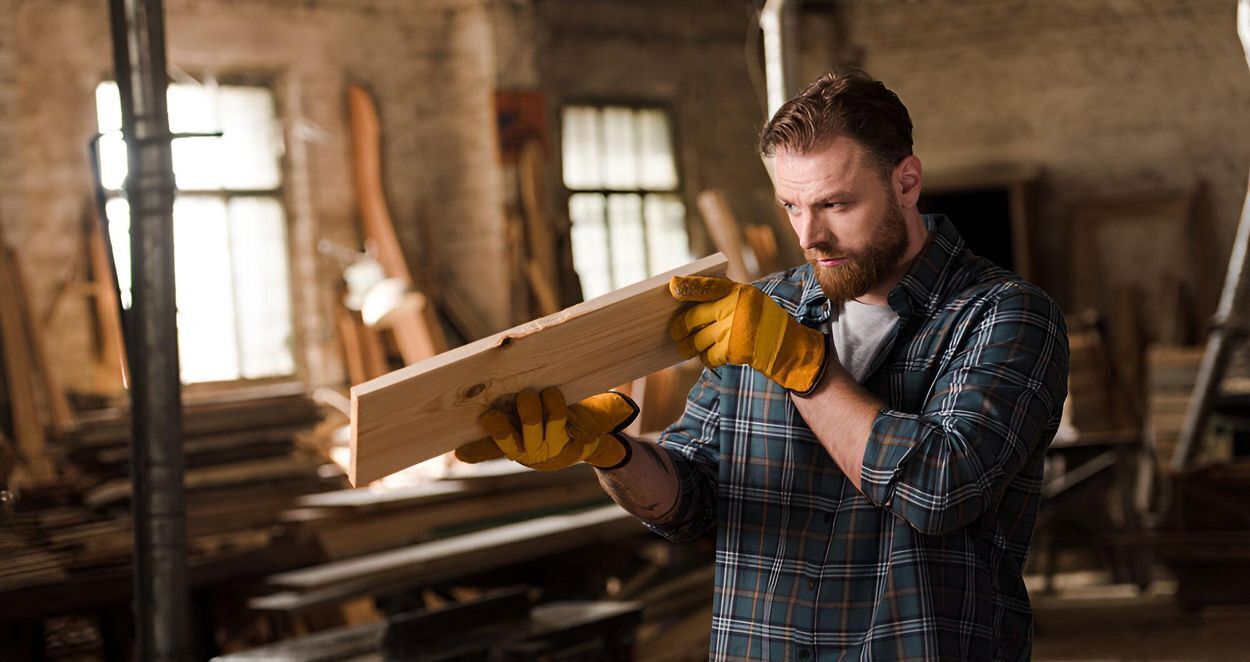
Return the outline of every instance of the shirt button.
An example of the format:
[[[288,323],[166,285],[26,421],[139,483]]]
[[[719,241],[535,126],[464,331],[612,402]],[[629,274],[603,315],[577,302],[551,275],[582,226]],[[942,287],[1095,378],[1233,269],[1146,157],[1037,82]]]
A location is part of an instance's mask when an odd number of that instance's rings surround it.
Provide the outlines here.
[[[813,580],[808,580],[807,585],[809,590],[810,589],[814,589],[816,586],[816,582]]]
[[[806,649],[804,649],[799,651],[799,657],[803,659],[808,659],[810,656],[810,651]]]
[[[824,515],[824,519],[825,523],[832,523],[833,519],[833,514],[831,513],[825,513]]]

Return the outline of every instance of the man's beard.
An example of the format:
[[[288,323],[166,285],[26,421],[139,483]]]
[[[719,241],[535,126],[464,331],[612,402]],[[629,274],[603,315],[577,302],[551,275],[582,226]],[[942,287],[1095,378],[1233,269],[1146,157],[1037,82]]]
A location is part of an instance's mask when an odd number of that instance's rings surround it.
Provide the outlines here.
[[[811,262],[818,282],[831,303],[838,305],[863,295],[875,286],[897,266],[905,253],[907,246],[907,236],[905,219],[892,194],[890,204],[868,246],[862,251],[856,254],[841,252],[830,246],[819,246],[805,252]],[[847,261],[834,267],[822,267],[817,262],[818,258],[847,257]]]

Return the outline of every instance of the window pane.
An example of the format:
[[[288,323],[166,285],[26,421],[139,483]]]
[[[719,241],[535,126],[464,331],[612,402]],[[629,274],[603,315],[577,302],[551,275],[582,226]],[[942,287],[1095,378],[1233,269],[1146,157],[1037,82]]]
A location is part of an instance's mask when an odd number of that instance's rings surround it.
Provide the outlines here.
[[[594,108],[581,106],[572,106],[564,109],[562,116],[562,151],[563,173],[565,186],[570,189],[589,188],[601,188],[599,137],[598,111]]]
[[[637,139],[634,120],[634,113],[630,108],[616,107],[608,107],[603,109],[602,115],[604,152],[603,156],[604,188],[615,189],[635,189],[638,185]]]
[[[685,224],[685,207],[679,196],[668,194],[652,194],[645,197],[644,205],[647,233],[647,241],[651,275],[671,270],[692,260],[689,250],[689,244]]]
[[[584,298],[589,299],[605,294],[613,289],[610,268],[607,231],[605,223],[605,201],[603,195],[582,193],[572,195],[569,202],[574,265],[580,279]]]
[[[235,287],[230,268],[231,263],[229,231],[224,200],[214,198],[193,198],[184,196],[175,200],[174,219],[177,316],[181,373],[184,383],[237,379],[239,359],[233,296]]]
[[[167,102],[170,130],[175,133],[200,133],[217,131],[221,128],[217,119],[217,109],[216,104],[217,86],[186,84],[172,84],[167,87]]]
[[[128,157],[126,151],[126,146],[122,138],[122,134],[119,130],[102,134],[98,142],[98,146],[101,184],[107,189],[120,190],[124,185],[128,167]]]
[[[221,189],[225,172],[234,166],[224,158],[221,139],[216,138],[179,138],[173,140],[171,146],[176,186],[180,189]]]
[[[273,97],[268,90],[262,88],[234,87],[220,87],[219,96],[220,128],[223,132],[221,156],[228,166],[222,172],[224,187],[236,189],[274,189],[280,186],[279,160],[283,149],[280,126],[275,117]]]
[[[617,288],[642,280],[647,277],[646,244],[643,225],[641,196],[634,194],[615,194],[608,197],[608,219],[612,260],[613,284]]]
[[[119,90],[115,82],[109,81],[97,85],[96,94],[97,124],[99,133],[107,133],[113,131],[121,131],[122,125]]]
[[[122,198],[114,198],[107,201],[105,210],[108,221],[109,240],[113,253],[120,293],[121,305],[129,310],[132,302],[131,295],[131,272],[129,236],[130,219],[128,201]]]
[[[667,115],[662,110],[651,109],[638,111],[637,116],[639,140],[640,187],[646,189],[671,190],[677,188],[677,179]]]
[[[242,377],[259,378],[293,373],[291,314],[289,303],[288,261],[285,233],[285,220],[281,205],[276,199],[256,197],[235,199],[229,203],[230,242],[235,282],[242,285],[236,289]]]

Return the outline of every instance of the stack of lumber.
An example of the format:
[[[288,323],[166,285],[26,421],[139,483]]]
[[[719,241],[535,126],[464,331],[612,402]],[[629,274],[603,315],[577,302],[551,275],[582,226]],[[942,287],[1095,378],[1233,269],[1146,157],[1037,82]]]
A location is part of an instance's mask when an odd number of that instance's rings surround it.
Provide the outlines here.
[[[322,417],[315,404],[299,391],[289,387],[268,388],[190,399],[184,409],[188,557],[191,568],[215,566],[270,547],[275,541],[289,539],[290,529],[281,516],[303,495],[344,486],[341,471],[326,471],[325,461],[298,441],[298,436],[313,427]],[[129,441],[127,414],[122,409],[84,413],[81,434],[56,443],[67,474],[56,491],[23,493],[16,512],[1,516],[5,525],[0,528],[0,601],[9,615],[45,613],[56,600],[41,601],[43,595],[57,595],[61,605],[124,600],[132,570],[133,528],[130,516]],[[73,587],[84,584],[109,586],[115,595],[72,596]],[[288,563],[298,562],[293,554]]]

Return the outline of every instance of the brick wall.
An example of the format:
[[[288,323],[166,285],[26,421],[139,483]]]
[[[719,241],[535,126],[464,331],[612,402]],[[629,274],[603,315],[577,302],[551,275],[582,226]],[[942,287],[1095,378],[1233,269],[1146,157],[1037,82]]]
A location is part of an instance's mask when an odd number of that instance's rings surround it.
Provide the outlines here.
[[[839,34],[851,43],[840,52],[861,52],[863,66],[898,92],[913,114],[917,153],[930,173],[994,162],[1036,163],[1046,171],[1037,235],[1045,283],[1066,299],[1068,238],[1067,223],[1073,206],[1084,198],[1125,195],[1208,184],[1214,217],[1207,241],[1222,264],[1228,253],[1246,190],[1246,175],[1250,162],[1250,74],[1234,29],[1234,0],[1049,0],[1045,2],[921,0],[906,2],[844,2]],[[826,48],[808,47],[807,71],[830,65]]]
[[[14,28],[14,0],[0,0],[0,155],[12,154],[18,150],[20,134],[17,123],[17,51]],[[17,161],[0,157],[0,236],[7,236],[19,230],[17,220],[20,216],[20,199],[15,189],[20,172]]]
[[[470,284],[471,302],[497,328],[505,327],[507,306],[494,124],[490,103],[494,72],[487,8],[482,0],[167,0],[168,57],[175,74],[222,80],[243,76],[272,81],[286,125],[286,171],[297,334],[311,383],[337,382],[342,374],[330,307],[337,267],[315,253],[321,237],[358,247],[343,86],[362,82],[377,97],[383,130],[383,168],[390,209],[403,245],[413,259],[421,222],[428,222],[441,256],[457,279]],[[77,249],[73,241],[87,198],[89,177],[83,149],[94,128],[94,86],[112,74],[106,3],[95,0],[0,0],[17,8],[2,14],[18,34],[16,49],[6,40],[5,23],[0,23],[0,82],[5,74],[5,54],[16,50],[17,132],[26,137],[19,151],[0,149],[0,173],[21,173],[18,191],[21,213],[5,222],[31,271],[36,305],[42,316],[57,285],[71,276],[70,265]],[[82,301],[69,301],[52,310],[51,342],[65,383],[80,386],[89,380],[89,328]],[[13,85],[0,86],[0,118],[4,112]]]

